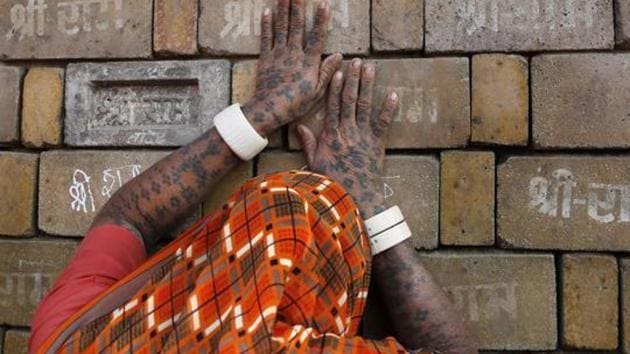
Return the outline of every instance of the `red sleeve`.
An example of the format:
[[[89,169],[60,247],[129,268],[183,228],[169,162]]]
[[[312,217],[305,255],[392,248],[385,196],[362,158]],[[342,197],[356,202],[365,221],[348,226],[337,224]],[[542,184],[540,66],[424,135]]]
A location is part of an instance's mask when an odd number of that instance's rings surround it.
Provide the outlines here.
[[[56,281],[54,285],[40,303],[31,323],[31,334],[29,346],[32,352],[36,351],[52,332],[67,319],[98,295],[141,265],[147,257],[142,241],[126,228],[116,225],[102,225],[89,231],[79,247],[70,263],[64,270]]]

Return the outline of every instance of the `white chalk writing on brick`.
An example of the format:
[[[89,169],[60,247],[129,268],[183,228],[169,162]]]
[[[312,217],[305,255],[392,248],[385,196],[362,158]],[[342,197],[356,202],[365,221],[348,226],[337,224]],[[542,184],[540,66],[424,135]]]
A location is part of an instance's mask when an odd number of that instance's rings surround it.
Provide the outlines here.
[[[86,213],[95,212],[97,208],[92,190],[92,178],[84,171],[80,169],[76,169],[73,174],[69,189],[69,194],[71,199],[70,204],[71,210],[81,213]],[[118,167],[104,169],[101,173],[102,177],[101,195],[107,199],[111,198],[114,192],[123,185],[140,174],[142,167],[140,164],[131,164]]]
[[[400,176],[398,175],[396,176],[386,176],[382,177],[383,183],[383,191],[384,199],[387,199],[394,196],[395,193],[393,188],[387,182],[387,180],[399,180]]]
[[[516,282],[500,282],[498,283],[482,284],[444,287],[445,292],[448,294],[458,312],[464,314],[468,321],[477,322],[484,320],[490,321],[506,316],[512,320],[518,319],[518,305],[516,292],[518,285]]]
[[[127,142],[129,144],[136,144],[140,145],[145,144],[151,144],[160,145],[166,143],[166,133],[149,130],[145,130],[147,131],[135,132],[128,137]]]
[[[57,3],[56,23],[58,31],[66,35],[74,36],[82,32],[105,31],[111,28],[122,29],[125,23],[121,16],[123,9],[123,0],[73,0]],[[26,4],[20,3],[13,5],[10,11],[10,19],[12,27],[6,35],[6,39],[11,39],[19,35],[17,39],[22,41],[25,37],[44,36],[48,33],[46,25],[49,7],[45,0],[27,0]],[[97,13],[98,19],[92,20]],[[108,18],[113,14],[114,20]]]
[[[399,106],[401,107],[393,120],[395,122],[400,122],[419,123],[427,121],[433,124],[437,123],[439,114],[438,105],[438,96],[437,89],[433,88],[426,89],[421,87],[402,87],[386,86],[376,85],[375,90],[376,94],[383,97],[390,92],[396,92],[399,96]]]
[[[47,290],[52,284],[54,278],[54,274],[36,272],[32,273],[22,272],[7,272],[0,275],[1,282],[0,289],[0,307],[8,307],[18,305],[22,306],[24,305],[37,306],[40,301]]]
[[[535,209],[540,213],[552,217],[561,217],[567,219],[571,218],[574,207],[586,206],[586,214],[592,219],[600,223],[623,222],[630,222],[630,184],[618,184],[588,183],[586,198],[573,197],[578,186],[577,179],[569,169],[555,169],[550,179],[540,176],[534,176],[529,183],[530,209]]]
[[[240,37],[253,35],[260,36],[261,26],[261,17],[265,4],[264,0],[234,0],[225,4],[223,11],[224,26],[219,34],[221,39],[228,37],[235,39]],[[348,28],[350,25],[350,20],[348,0],[333,1],[331,10],[332,20],[330,24],[330,29],[335,24],[342,28]],[[313,1],[310,6],[306,6],[306,19],[312,19],[314,8],[318,2]]]
[[[580,26],[587,28],[593,27],[594,16],[592,4],[585,0],[560,0],[556,1],[538,0],[525,1],[521,0],[467,0],[462,2],[458,14],[461,20],[458,24],[458,31],[471,35],[479,31],[487,31],[498,32],[504,30],[513,32],[539,30],[552,31],[558,28],[574,28]]]

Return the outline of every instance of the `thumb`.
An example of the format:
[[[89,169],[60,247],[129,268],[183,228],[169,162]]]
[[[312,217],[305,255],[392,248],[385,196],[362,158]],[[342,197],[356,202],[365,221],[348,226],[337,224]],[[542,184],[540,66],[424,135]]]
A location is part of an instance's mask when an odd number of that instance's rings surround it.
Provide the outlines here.
[[[304,125],[299,124],[297,128],[298,136],[303,150],[306,156],[307,162],[310,166],[314,159],[317,146],[317,141],[313,132],[309,128]]]

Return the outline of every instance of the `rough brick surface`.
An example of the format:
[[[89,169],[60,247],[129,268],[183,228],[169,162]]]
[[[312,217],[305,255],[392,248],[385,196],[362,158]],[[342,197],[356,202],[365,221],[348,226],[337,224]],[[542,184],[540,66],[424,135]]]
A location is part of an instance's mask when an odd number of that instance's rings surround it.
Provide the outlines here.
[[[555,349],[557,341],[556,296],[556,285],[553,255],[494,253],[469,253],[439,252],[428,254],[420,254],[419,258],[446,292],[458,313],[463,317],[482,349],[509,350],[548,350]]]
[[[615,0],[615,10],[616,32],[615,36],[617,45],[622,48],[629,49],[630,47],[630,2],[626,0]]]
[[[535,144],[541,148],[630,148],[630,83],[630,54],[596,53],[598,54],[544,55],[535,57],[532,61],[532,81],[533,139]]]
[[[244,104],[254,95],[256,86],[257,62],[256,60],[245,60],[234,64],[232,71],[232,103],[237,103]],[[283,143],[282,131],[278,131],[269,135],[269,147],[281,147]]]
[[[0,300],[0,323],[16,326],[26,326],[30,324],[31,317],[39,302],[46,292],[52,285],[57,276],[73,255],[77,243],[69,241],[51,240],[6,241],[0,241],[0,266],[0,281],[3,296]]]
[[[437,247],[438,237],[439,162],[433,157],[427,156],[387,156],[385,160],[385,167],[383,175],[383,193],[387,206],[399,205],[405,215],[408,223],[413,233],[412,241],[415,248],[422,249],[433,249]],[[305,158],[302,153],[278,153],[270,152],[261,154],[258,166],[258,175],[262,174],[301,168],[306,165]]]
[[[37,175],[38,155],[27,153],[0,152],[0,198],[2,201],[0,204],[0,235],[14,236],[33,235],[35,230],[35,213],[37,182]]]
[[[47,58],[82,58],[147,57],[151,55],[152,17],[152,0],[116,1],[107,0],[95,1],[77,1],[71,2],[63,0],[31,1],[7,0],[0,3],[0,58],[8,59]]]
[[[529,129],[529,76],[527,60],[523,56],[498,54],[482,54],[473,56],[472,65],[472,102],[471,141],[477,143],[504,145],[527,145]]]
[[[166,55],[192,55],[197,53],[198,0],[154,0],[154,51],[159,54]]]
[[[20,112],[19,112],[22,84],[22,77],[24,70],[18,67],[12,67],[0,65],[0,82],[3,82],[0,86],[0,144],[13,143],[20,140]]]
[[[630,223],[630,161],[629,157],[581,156],[558,155],[554,156],[528,156],[512,157],[498,167],[497,222],[497,236],[504,247],[543,249],[584,250],[615,250],[626,251],[630,245],[630,240],[627,236]]]
[[[425,48],[427,52],[441,52],[520,51],[562,50],[575,49],[608,49],[613,47],[614,43],[612,0],[575,1],[571,0],[542,1],[536,0],[510,1],[490,0],[457,0],[444,2],[443,0],[425,0],[426,22]]]
[[[470,135],[470,104],[468,58],[432,58],[427,59],[375,60],[377,72],[373,105],[374,109],[373,113],[377,115],[387,94],[392,91],[398,92],[400,98],[398,110],[390,126],[387,141],[387,148],[440,148],[466,146]],[[311,127],[316,131],[320,131],[323,124],[324,112],[319,113],[300,122]],[[295,131],[295,127],[291,127],[289,137],[290,147],[296,149],[300,147]]]
[[[441,226],[440,243],[447,245],[492,245],[494,241],[494,211],[495,189],[495,161],[493,152],[450,151],[442,153],[441,158],[440,207]]]
[[[372,45],[375,51],[380,51],[419,50],[423,47],[424,33],[424,0],[373,0],[372,5]]]
[[[67,69],[66,94],[65,143],[74,146],[174,146],[183,145],[193,140],[206,130],[213,126],[213,117],[228,105],[230,66],[229,62],[222,60],[199,60],[195,61],[132,62],[70,64]]]
[[[618,279],[617,262],[615,256],[593,255],[584,254],[580,255],[567,254],[562,257],[562,311],[563,343],[569,347],[587,349],[613,350],[617,348],[618,324]]]
[[[9,330],[5,333],[4,340],[4,354],[27,354],[28,350],[28,340],[30,335],[29,332],[20,330]]]
[[[260,49],[260,19],[263,11],[267,6],[275,10],[276,0],[200,0],[199,40],[200,46],[204,51],[217,54],[258,54]],[[339,52],[357,54],[367,53],[370,45],[370,22],[369,18],[370,6],[370,0],[339,0],[330,2],[332,17],[328,41],[324,50],[328,53]],[[306,10],[307,29],[311,29],[313,16],[319,2],[314,0],[306,0]]]
[[[93,218],[99,210],[118,188],[167,155],[169,152],[157,151],[153,152],[143,151],[68,151],[59,150],[41,153],[40,169],[39,208],[39,228],[49,234],[69,236],[81,236],[85,234]]]
[[[204,214],[215,211],[217,209],[227,202],[227,200],[237,189],[242,184],[253,175],[253,164],[250,162],[244,162],[230,172],[224,177],[213,187],[211,192],[203,204],[203,210]]]
[[[623,353],[630,353],[630,258],[622,258],[620,261],[620,270],[621,274],[620,278],[621,284],[621,295],[620,293],[622,309],[620,311],[621,317],[622,315],[621,322],[623,327],[623,331],[620,336],[623,340],[621,349],[623,349]]]
[[[55,68],[32,68],[28,72],[24,79],[22,105],[22,122],[21,131],[23,144],[32,147],[46,147],[57,146],[62,143],[62,117],[64,94],[64,73],[63,69]]]

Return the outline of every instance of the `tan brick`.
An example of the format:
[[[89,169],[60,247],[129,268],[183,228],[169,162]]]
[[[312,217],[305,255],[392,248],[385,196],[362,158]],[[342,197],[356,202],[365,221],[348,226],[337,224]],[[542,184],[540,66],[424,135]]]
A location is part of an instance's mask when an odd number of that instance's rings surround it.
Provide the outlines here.
[[[616,42],[619,47],[625,49],[630,49],[630,2],[626,0],[615,0],[615,6],[616,36]]]
[[[546,350],[555,349],[557,344],[556,287],[554,260],[553,255],[531,254],[518,254],[491,252],[486,253],[474,252],[469,253],[437,252],[428,254],[420,254],[419,259],[427,268],[446,292],[458,313],[463,317],[481,349],[510,350]]]
[[[0,152],[0,194],[2,202],[0,204],[0,235],[15,236],[23,236],[33,235],[35,231],[35,207],[36,201],[38,154],[7,152]]]
[[[569,347],[583,349],[615,350],[618,345],[618,279],[617,262],[614,256],[583,254],[567,254],[562,256],[562,322],[563,344]]]
[[[377,51],[421,50],[423,46],[424,32],[424,0],[373,0],[372,5],[372,46]]]
[[[468,66],[468,58],[430,58],[428,59],[408,59],[374,60],[377,68],[373,106],[373,113],[377,114],[386,95],[391,91],[397,92],[400,97],[399,108],[390,127],[386,147],[395,149],[410,148],[442,148],[466,146],[470,136],[470,104]],[[323,127],[324,112],[323,108],[319,113],[300,122],[313,128],[317,133]],[[289,141],[291,149],[299,149],[300,145],[295,132],[295,124],[289,130]]]
[[[472,104],[471,141],[478,143],[504,145],[527,145],[528,141],[529,119],[529,105],[528,64],[525,58],[515,55],[493,54],[483,54],[473,56],[472,67]]]
[[[164,55],[193,55],[198,52],[197,43],[198,11],[198,0],[155,0],[154,5],[154,51],[159,54]]]
[[[9,330],[5,333],[4,342],[4,354],[27,354],[28,350],[28,342],[30,334],[26,331],[18,330]]]
[[[69,236],[80,236],[84,235],[98,211],[118,188],[167,155],[166,151],[71,151],[57,150],[42,153],[40,166],[39,203],[39,228],[49,234]]]
[[[437,247],[438,241],[438,233],[439,163],[434,157],[426,156],[386,156],[382,192],[385,196],[386,206],[396,205],[400,206],[413,233],[413,246],[419,249],[433,249]],[[270,152],[261,154],[258,166],[258,175],[262,174],[295,169],[299,169],[307,164],[302,153],[278,153]],[[418,171],[423,171],[419,175]]]
[[[0,86],[0,144],[14,143],[20,140],[20,113],[19,111],[21,95],[23,70],[22,68],[0,65],[0,82],[3,82]]]
[[[256,60],[245,60],[234,64],[232,71],[232,103],[237,103],[244,104],[254,95],[256,86],[257,62]],[[281,147],[283,144],[282,128],[268,137],[269,141],[269,147]]]
[[[67,58],[86,58],[147,57],[151,56],[152,18],[152,0],[118,1],[108,1],[107,5],[92,1],[75,3],[62,0],[31,1],[8,0],[0,2],[0,41],[0,59]],[[20,21],[19,13],[23,15],[26,20]]]
[[[237,189],[242,184],[253,175],[253,165],[250,161],[245,163],[242,163],[224,177],[213,187],[211,192],[203,204],[203,213],[206,214],[219,208],[227,202],[228,197],[232,195]]]
[[[630,148],[630,83],[630,53],[597,53],[595,54],[573,54],[543,55],[532,58],[532,98],[533,140],[536,146],[542,148]]]
[[[630,158],[625,157],[550,155],[548,156],[523,156],[511,157],[498,167],[497,214],[497,236],[501,247],[518,248],[576,250],[613,250],[626,251],[630,246],[630,240],[627,236],[630,220]]]
[[[45,68],[41,67],[30,69],[25,77],[24,82],[22,105],[22,138],[23,144],[32,147],[45,147],[58,146],[62,144],[62,113],[64,94],[64,70],[57,68]]]
[[[493,152],[451,151],[441,153],[440,211],[440,240],[443,245],[492,245],[494,241],[495,162]]]
[[[586,1],[560,0],[544,2],[537,0],[504,1],[490,0],[425,0],[426,23],[425,51],[430,52],[481,52],[485,51],[502,52],[510,52],[581,49],[612,49],[614,42],[612,0],[590,0]]]
[[[622,345],[623,353],[630,353],[630,258],[622,258],[620,261],[620,268],[621,274],[620,278],[621,282],[621,303],[622,307],[621,312],[621,322],[623,331],[621,335],[623,341]]]
[[[216,54],[258,54],[260,46],[260,20],[263,10],[268,7],[275,10],[276,0],[200,0],[199,44],[203,51]],[[331,22],[329,35],[325,49],[326,53],[368,54],[370,45],[369,30],[370,22],[370,0],[337,0],[331,2]],[[312,27],[313,14],[319,1],[315,0],[306,0],[306,10],[307,30]]]
[[[0,242],[0,252],[3,256],[0,260],[0,284],[3,290],[2,299],[0,303],[0,323],[16,326],[28,326],[35,309],[60,272],[70,260],[77,246],[77,242],[54,240],[36,240],[14,241],[5,240]]]

